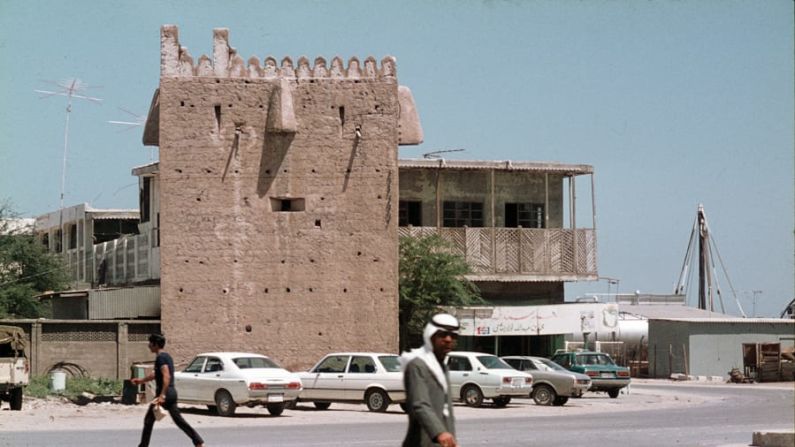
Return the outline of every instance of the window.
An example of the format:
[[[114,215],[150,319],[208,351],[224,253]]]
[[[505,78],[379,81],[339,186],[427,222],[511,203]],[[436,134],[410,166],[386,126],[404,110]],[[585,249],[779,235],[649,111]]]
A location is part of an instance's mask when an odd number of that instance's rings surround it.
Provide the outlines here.
[[[271,360],[267,358],[257,357],[244,357],[242,358],[236,358],[232,360],[238,368],[243,369],[249,369],[254,368],[258,369],[263,368],[281,368]]]
[[[183,372],[190,373],[196,373],[201,372],[203,366],[206,358],[201,356],[195,358],[184,370]]]
[[[544,204],[526,203],[505,203],[505,227],[512,228],[520,227],[525,228],[544,228],[545,224],[544,209]]]
[[[305,210],[305,199],[301,198],[271,198],[271,210],[275,212],[296,212]]]
[[[471,364],[468,358],[464,357],[450,356],[448,362],[448,367],[450,371],[471,371],[472,369]]]
[[[400,372],[400,365],[398,356],[379,356],[379,359],[384,368],[388,372]]]
[[[351,361],[348,372],[353,373],[375,373],[375,365],[374,361],[371,357],[367,356],[354,356]]]
[[[140,222],[143,223],[150,221],[150,211],[151,185],[152,177],[142,177],[142,186],[139,194],[140,194],[139,200],[140,204]]]
[[[399,226],[422,226],[422,214],[421,216],[422,204],[420,201],[399,201]]]
[[[570,358],[569,355],[560,355],[562,356],[557,356],[553,358],[553,361],[557,363],[565,368],[568,368],[571,364]]]
[[[321,372],[340,373],[344,372],[348,362],[349,356],[329,356],[322,361],[313,372]]]
[[[77,248],[77,224],[73,224],[69,226],[68,247],[69,249],[73,249]]]
[[[213,357],[209,357],[206,364],[205,368],[205,372],[217,372],[223,370],[223,364],[221,360],[217,358]]]
[[[484,367],[488,369],[513,369],[509,365],[496,356],[491,355],[489,356],[478,356],[477,358]]]
[[[55,252],[62,252],[62,240],[63,240],[62,236],[62,232],[60,229],[56,231],[55,236],[56,239],[55,244]]]
[[[443,204],[443,227],[483,227],[483,204],[480,202],[451,202],[445,201]]]

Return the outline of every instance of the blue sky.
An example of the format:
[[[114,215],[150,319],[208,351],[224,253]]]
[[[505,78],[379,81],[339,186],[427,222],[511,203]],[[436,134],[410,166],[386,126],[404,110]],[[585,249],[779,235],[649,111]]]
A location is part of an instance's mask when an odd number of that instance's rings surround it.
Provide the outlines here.
[[[89,203],[99,208],[136,208],[137,193],[131,167],[150,162],[151,151],[141,145],[141,128],[126,130],[105,121],[136,119],[118,108],[145,115],[159,76],[159,27],[167,23],[179,25],[181,43],[195,58],[212,52],[212,28],[229,27],[231,43],[243,57],[357,57],[394,55],[398,61],[398,78],[414,92],[425,134],[424,145],[400,148],[403,159],[440,149],[466,148],[449,158],[546,161],[593,164],[595,171],[600,275],[618,278],[621,292],[671,293],[677,278],[698,203],[703,203],[731,280],[747,313],[752,314],[752,290],[760,290],[755,313],[765,316],[777,315],[794,295],[794,181],[793,2],[789,0],[747,1],[281,1],[0,1],[0,198],[8,198],[23,215],[34,216],[59,207],[65,102],[60,96],[41,99],[33,90],[54,88],[49,82],[77,77],[91,87],[84,93],[104,99],[100,105],[78,100],[72,107],[65,204]],[[607,292],[606,281],[567,285],[567,298],[588,292]],[[731,296],[725,279],[720,283],[727,298]],[[731,298],[726,301],[729,311],[737,313]]]

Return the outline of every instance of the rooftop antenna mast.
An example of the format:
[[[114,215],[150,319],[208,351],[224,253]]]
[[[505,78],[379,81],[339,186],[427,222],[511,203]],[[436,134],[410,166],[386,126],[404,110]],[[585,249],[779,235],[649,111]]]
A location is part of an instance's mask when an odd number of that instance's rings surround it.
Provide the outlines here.
[[[698,256],[698,290],[699,294],[698,301],[698,308],[710,311],[715,311],[715,294],[720,301],[721,310],[725,312],[723,300],[718,280],[716,265],[720,264],[738,308],[743,318],[747,316],[739,301],[715,242],[708,225],[703,205],[699,204],[697,215],[692,230],[682,269],[674,293],[687,295],[689,287],[689,277],[690,263],[694,257]]]
[[[117,125],[125,126],[126,128],[121,131],[128,131],[136,127],[140,127],[144,125],[146,121],[147,117],[145,116],[139,115],[126,109],[119,107],[119,110],[131,116],[133,121],[122,121],[110,120],[106,122]],[[150,162],[154,161],[154,148],[150,146],[150,155],[149,160]]]
[[[455,149],[439,150],[426,153],[423,154],[423,158],[428,159],[437,159],[442,158],[438,155],[440,154],[452,152],[461,152],[466,150],[463,148],[457,148]]]
[[[103,99],[80,94],[89,88],[86,84],[76,78],[58,82],[46,81],[54,84],[58,89],[54,91],[40,90],[33,90],[37,93],[41,94],[40,99],[56,96],[63,96],[67,97],[66,115],[64,135],[64,144],[62,164],[62,174],[60,196],[60,220],[59,224],[61,235],[60,242],[62,251],[64,248],[63,213],[65,188],[66,170],[66,165],[68,150],[69,125],[73,99],[83,99],[95,103],[100,103]]]

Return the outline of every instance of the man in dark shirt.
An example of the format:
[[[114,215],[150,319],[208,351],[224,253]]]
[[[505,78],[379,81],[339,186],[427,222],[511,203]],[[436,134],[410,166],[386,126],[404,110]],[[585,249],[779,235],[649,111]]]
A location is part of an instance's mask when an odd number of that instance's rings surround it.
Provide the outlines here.
[[[132,383],[136,385],[154,380],[156,381],[156,397],[150,405],[144,419],[144,427],[139,447],[148,447],[150,441],[153,425],[155,421],[154,408],[157,404],[167,410],[178,427],[190,437],[195,447],[204,447],[203,439],[198,434],[182,417],[177,405],[177,393],[174,383],[174,368],[173,361],[170,355],[163,351],[166,340],[162,334],[152,334],[149,338],[149,350],[156,355],[154,372],[143,378],[132,378]]]

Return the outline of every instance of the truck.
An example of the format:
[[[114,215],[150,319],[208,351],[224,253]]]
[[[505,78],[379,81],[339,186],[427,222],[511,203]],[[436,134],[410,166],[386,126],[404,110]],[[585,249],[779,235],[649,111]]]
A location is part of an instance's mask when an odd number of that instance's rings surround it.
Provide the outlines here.
[[[0,401],[9,401],[11,410],[18,411],[22,409],[24,387],[28,385],[30,374],[30,365],[26,353],[26,339],[24,331],[20,328],[12,326],[0,326]]]

